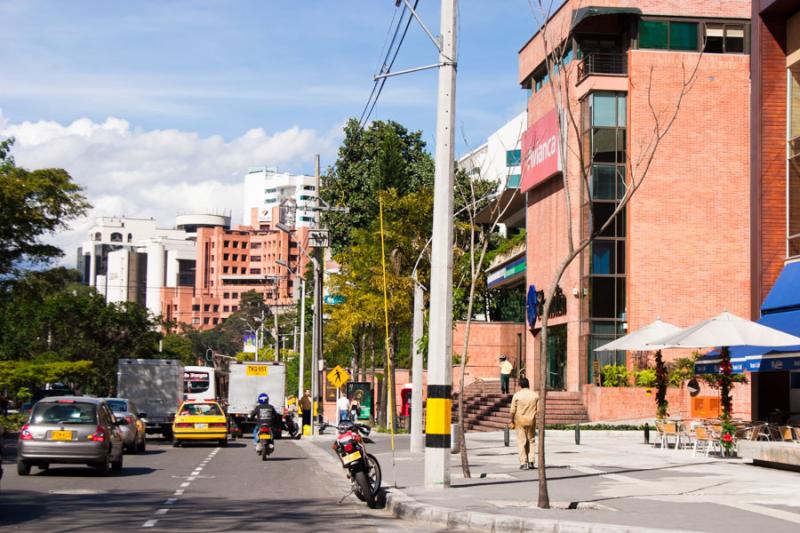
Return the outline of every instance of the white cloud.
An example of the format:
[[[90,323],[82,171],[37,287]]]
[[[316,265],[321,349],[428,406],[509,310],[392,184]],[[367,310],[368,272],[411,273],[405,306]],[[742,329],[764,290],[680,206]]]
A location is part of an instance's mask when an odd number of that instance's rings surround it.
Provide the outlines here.
[[[66,169],[77,183],[82,185],[93,207],[88,217],[74,223],[70,229],[53,237],[52,242],[64,249],[66,264],[74,264],[75,252],[95,217],[119,215],[156,218],[160,226],[171,227],[177,213],[228,209],[232,211],[234,223],[241,220],[242,190],[243,176],[248,166],[267,165],[298,172],[310,167],[314,152],[328,157],[333,156],[340,137],[340,127],[324,133],[295,126],[284,131],[270,133],[259,127],[228,141],[217,135],[202,137],[195,133],[170,129],[144,131],[119,118],[110,117],[100,124],[84,117],[67,125],[51,121],[13,123],[0,113],[0,138],[15,136],[14,156],[18,165],[27,168],[57,167]]]

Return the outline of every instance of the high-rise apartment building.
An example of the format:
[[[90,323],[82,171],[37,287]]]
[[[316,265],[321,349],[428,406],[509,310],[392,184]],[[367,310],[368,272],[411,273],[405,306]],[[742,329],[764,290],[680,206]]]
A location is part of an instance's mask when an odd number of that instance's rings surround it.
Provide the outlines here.
[[[311,208],[316,205],[317,194],[315,177],[279,171],[275,168],[260,166],[249,168],[245,177],[244,188],[244,205],[242,224],[252,226],[254,221],[259,224],[272,222],[273,208],[282,207],[281,212],[289,224],[300,228],[313,228],[315,211]]]

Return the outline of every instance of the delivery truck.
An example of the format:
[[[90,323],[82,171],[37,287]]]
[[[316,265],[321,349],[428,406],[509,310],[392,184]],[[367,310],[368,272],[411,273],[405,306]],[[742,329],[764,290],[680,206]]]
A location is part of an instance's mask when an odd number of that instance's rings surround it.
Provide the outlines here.
[[[145,420],[147,434],[161,433],[166,439],[172,439],[172,422],[184,395],[184,369],[179,360],[149,359],[120,359],[118,364],[117,397],[133,400]]]
[[[281,363],[255,362],[230,362],[228,369],[228,414],[235,423],[239,431],[239,436],[251,434],[255,423],[247,418],[255,408],[259,394],[266,393],[269,397],[269,403],[275,407],[279,414],[284,412],[285,402],[285,366]]]

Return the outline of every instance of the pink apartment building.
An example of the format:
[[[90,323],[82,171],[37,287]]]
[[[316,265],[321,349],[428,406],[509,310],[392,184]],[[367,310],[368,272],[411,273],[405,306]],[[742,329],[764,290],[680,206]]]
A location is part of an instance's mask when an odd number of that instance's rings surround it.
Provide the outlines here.
[[[273,227],[271,222],[258,222],[257,214],[254,210],[250,226],[237,226],[232,229],[220,228],[199,228],[197,232],[197,251],[195,281],[193,286],[162,288],[162,316],[167,320],[172,320],[199,328],[212,328],[238,310],[242,294],[249,291],[255,291],[263,295],[264,301],[270,307],[294,306],[294,291],[295,281],[283,266],[276,264],[279,259],[288,263],[292,270],[305,272],[307,260],[300,251],[298,242],[306,246],[309,228],[298,228],[290,235]],[[276,206],[272,220],[280,220],[279,210]]]

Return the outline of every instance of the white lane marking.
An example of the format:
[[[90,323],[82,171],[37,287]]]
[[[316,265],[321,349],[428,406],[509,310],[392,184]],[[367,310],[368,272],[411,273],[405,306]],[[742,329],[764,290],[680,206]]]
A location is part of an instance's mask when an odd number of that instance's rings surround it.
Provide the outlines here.
[[[153,519],[145,522],[142,526],[144,528],[151,528],[155,526],[157,524],[158,520],[157,519]]]
[[[180,487],[184,487],[184,488],[189,486],[191,484],[188,482],[183,482],[185,483],[181,483]]]
[[[174,504],[177,500],[177,498],[173,498],[175,497],[167,499],[164,503],[166,505],[170,505]]]
[[[167,514],[169,510],[170,509],[164,508],[160,509],[158,509],[155,513],[156,516],[162,516]]]
[[[187,481],[190,482],[196,480],[196,477],[194,476],[189,476],[188,478],[187,476]]]
[[[185,490],[186,489],[177,489],[174,494],[176,496],[180,496],[184,494]]]

